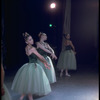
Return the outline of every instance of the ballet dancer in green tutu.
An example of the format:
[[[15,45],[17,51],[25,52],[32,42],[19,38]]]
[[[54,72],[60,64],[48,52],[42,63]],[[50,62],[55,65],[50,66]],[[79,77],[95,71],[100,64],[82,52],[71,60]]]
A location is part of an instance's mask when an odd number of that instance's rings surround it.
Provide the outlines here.
[[[5,77],[4,73],[5,74],[3,66],[3,52],[2,48],[3,50],[3,45],[1,43],[1,100],[11,100],[11,97],[9,92],[5,84],[4,83],[4,75]]]
[[[66,39],[64,43],[65,49],[61,52],[58,60],[57,67],[60,71],[61,69],[60,76],[61,78],[63,74],[64,69],[65,70],[65,74],[66,76],[70,76],[70,73],[69,75],[68,70],[76,70],[77,66],[76,68],[76,60],[75,56],[76,52],[75,53],[75,48],[71,40],[70,39],[70,34],[66,34],[68,35],[65,35],[65,39]]]
[[[4,71],[2,63],[1,66],[1,100],[11,100],[11,97],[9,92],[5,84],[4,83]]]
[[[51,66],[50,70],[45,68],[45,66],[43,65],[44,64],[39,61],[41,60],[38,60],[38,63],[41,65],[45,72],[47,76],[50,83],[55,83],[56,81],[56,76],[53,64],[51,58],[47,55],[49,54],[52,58],[53,59],[55,59],[56,61],[57,58],[55,54],[53,49],[51,48],[49,44],[45,42],[47,39],[47,35],[44,33],[40,32],[38,36],[39,36],[40,40],[39,42],[36,42],[37,48],[37,50],[45,59]]]
[[[26,46],[25,48],[26,54],[27,55],[29,59],[29,63],[24,64],[17,72],[13,81],[11,89],[21,94],[20,100],[23,100],[24,96],[27,95],[28,95],[29,100],[33,100],[33,96],[31,95],[36,95],[41,96],[46,95],[51,92],[51,89],[49,81],[43,69],[37,62],[38,59],[43,63],[47,70],[48,68],[50,71],[50,67],[48,67],[49,65],[46,61],[43,56],[42,56],[37,52],[36,48],[32,46],[34,43],[34,41],[31,35],[29,35],[26,31],[23,35],[25,40]]]

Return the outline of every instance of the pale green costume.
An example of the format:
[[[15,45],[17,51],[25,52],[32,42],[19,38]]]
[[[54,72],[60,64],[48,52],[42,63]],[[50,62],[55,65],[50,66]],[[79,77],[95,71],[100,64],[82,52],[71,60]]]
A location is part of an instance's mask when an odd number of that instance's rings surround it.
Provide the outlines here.
[[[2,97],[1,95],[1,100],[11,100],[11,97],[7,88],[5,85],[5,83],[3,86],[5,93]]]
[[[47,56],[47,53],[43,50],[39,48],[37,50],[45,59],[48,63],[48,65],[49,63],[51,67],[50,68],[50,69],[45,68],[44,64],[39,60],[37,62],[41,65],[45,72],[50,83],[55,83],[56,81],[56,76],[53,64],[49,56]]]
[[[34,94],[39,96],[46,95],[51,92],[51,89],[49,81],[43,69],[37,62],[37,57],[36,55],[32,53],[29,57],[29,63],[24,64],[18,71],[16,74],[16,75],[13,81],[11,89],[19,93],[24,94],[30,94],[28,93]]]
[[[59,59],[58,60],[57,67],[60,71],[62,69],[75,70],[77,69],[76,64],[76,60],[75,55],[70,45],[69,45],[65,47],[67,48],[66,49],[60,53]]]

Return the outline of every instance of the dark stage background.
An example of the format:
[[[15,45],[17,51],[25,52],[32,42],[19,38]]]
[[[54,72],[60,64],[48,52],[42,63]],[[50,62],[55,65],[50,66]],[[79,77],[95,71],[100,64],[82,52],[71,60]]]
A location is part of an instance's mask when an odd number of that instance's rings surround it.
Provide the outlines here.
[[[48,36],[48,40],[47,42],[54,48],[55,52],[58,57],[61,51],[62,37],[63,28],[64,6],[65,0],[56,0],[58,6],[54,11],[50,10],[48,6],[50,2],[50,0],[2,0],[2,13],[4,24],[4,28],[3,37],[5,45],[6,51],[6,56],[4,60],[5,66],[6,64],[7,69],[16,68],[14,67],[20,68],[23,64],[28,62],[28,58],[25,54],[25,49],[24,51],[25,45],[24,40],[22,34],[23,32],[27,32],[32,35],[36,43],[38,40],[37,36],[40,31],[45,32]],[[99,1],[97,0],[71,0],[71,39],[76,49],[77,55],[76,54],[77,63],[78,65],[93,64],[97,64],[96,68],[98,69],[98,43],[99,37],[98,39],[99,27],[99,9]],[[56,25],[51,28],[49,26],[50,23],[54,25]]]

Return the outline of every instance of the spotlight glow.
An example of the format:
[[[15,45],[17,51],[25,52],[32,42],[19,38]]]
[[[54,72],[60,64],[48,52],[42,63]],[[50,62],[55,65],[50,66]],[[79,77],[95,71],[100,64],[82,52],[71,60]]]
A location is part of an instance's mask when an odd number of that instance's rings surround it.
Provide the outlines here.
[[[56,7],[56,4],[55,3],[51,3],[50,5],[50,9],[51,7],[52,9]]]
[[[52,24],[49,24],[49,27],[52,27]]]

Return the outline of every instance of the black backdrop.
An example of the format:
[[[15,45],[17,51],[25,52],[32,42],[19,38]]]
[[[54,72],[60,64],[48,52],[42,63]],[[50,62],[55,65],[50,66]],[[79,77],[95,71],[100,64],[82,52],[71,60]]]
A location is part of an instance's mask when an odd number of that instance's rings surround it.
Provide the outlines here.
[[[50,1],[51,0],[13,0],[7,1],[9,0],[4,0],[4,5],[2,1],[3,8],[2,6],[2,8],[4,12],[4,17],[3,15],[4,23],[4,30],[5,38],[4,36],[6,47],[6,57],[5,61],[7,68],[11,68],[16,66],[19,67],[23,64],[27,62],[28,62],[27,56],[25,55],[25,51],[24,49],[25,45],[24,40],[22,36],[22,33],[26,31],[34,37],[35,43],[38,39],[37,36],[40,31],[46,32],[48,36],[48,40],[47,42],[53,47],[55,51],[57,56],[59,57],[59,54],[61,50],[62,36],[63,22],[63,18],[64,4],[65,0],[56,0],[58,6],[55,11],[50,10],[48,6]],[[71,29],[71,38],[76,49],[77,54],[76,56],[78,65],[79,64],[91,64],[98,63],[98,25],[99,27],[98,20],[98,0],[72,0],[71,3]],[[57,27],[50,28],[49,26],[50,22],[51,23]]]

